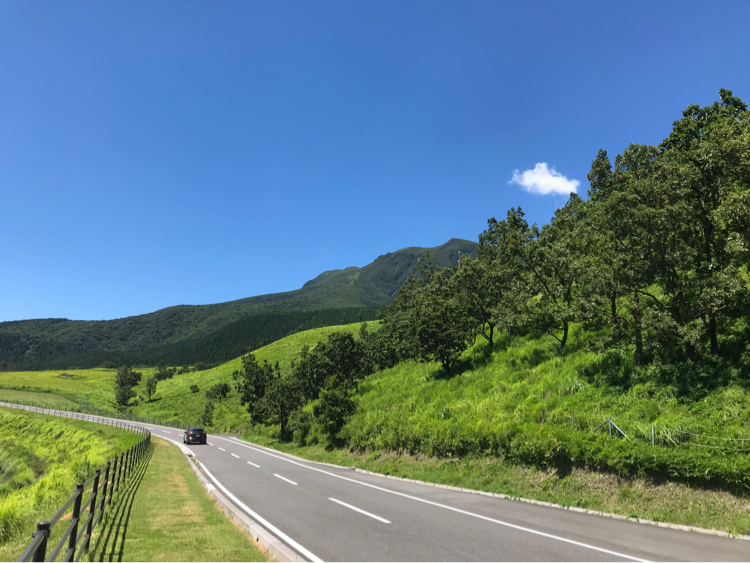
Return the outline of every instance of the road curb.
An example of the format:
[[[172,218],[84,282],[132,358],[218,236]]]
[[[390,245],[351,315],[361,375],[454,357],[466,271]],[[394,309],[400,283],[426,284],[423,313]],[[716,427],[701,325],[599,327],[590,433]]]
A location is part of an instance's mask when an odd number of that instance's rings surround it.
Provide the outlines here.
[[[248,531],[254,539],[266,549],[277,562],[302,562],[307,561],[288,546],[247,515],[212,484],[195,462],[193,457],[185,451],[181,450],[191,468],[209,495],[215,500],[226,516],[230,518],[237,524]]]
[[[308,460],[292,454],[236,438],[237,440],[309,463],[313,463],[343,469],[351,470],[359,473],[382,477],[389,479],[478,495],[521,502],[580,513],[606,517],[619,520],[654,526],[735,539],[750,541],[750,535],[734,534],[724,531],[671,523],[631,517],[617,514],[570,506],[513,496],[500,493],[494,493],[429,482],[383,474],[354,467],[339,466],[331,463]]]

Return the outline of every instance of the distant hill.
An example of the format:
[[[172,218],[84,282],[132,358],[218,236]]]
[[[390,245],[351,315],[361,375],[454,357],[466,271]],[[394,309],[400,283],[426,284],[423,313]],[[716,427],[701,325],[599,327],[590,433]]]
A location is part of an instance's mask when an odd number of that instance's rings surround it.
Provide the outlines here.
[[[171,365],[186,365],[198,362],[219,363],[300,330],[375,318],[377,308],[392,301],[409,273],[413,271],[419,257],[430,251],[433,263],[446,267],[456,265],[461,254],[475,254],[476,243],[459,239],[452,239],[443,245],[432,248],[410,247],[380,256],[368,266],[326,271],[294,291],[257,296],[213,305],[179,305],[142,315],[106,321],[73,321],[66,319],[38,319],[0,323],[0,371],[96,367],[107,360],[117,364],[154,365],[162,359]]]

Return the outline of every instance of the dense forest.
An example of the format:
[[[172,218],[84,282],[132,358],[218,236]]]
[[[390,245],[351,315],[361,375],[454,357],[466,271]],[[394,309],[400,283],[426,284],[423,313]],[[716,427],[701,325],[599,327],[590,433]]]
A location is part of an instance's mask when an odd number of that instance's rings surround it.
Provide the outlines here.
[[[187,340],[175,344],[132,350],[91,350],[79,344],[44,340],[33,343],[34,354],[27,354],[28,341],[16,335],[0,334],[0,366],[5,371],[82,368],[89,368],[107,364],[122,365],[155,366],[161,361],[171,365],[194,365],[199,362],[211,365],[218,364],[296,332],[322,326],[328,326],[360,320],[373,320],[378,310],[374,308],[332,309],[327,310],[247,316],[226,325],[204,337]]]
[[[72,367],[94,367],[104,362],[151,365],[163,360],[173,365],[198,362],[211,363],[228,361],[263,342],[268,343],[292,332],[317,326],[339,324],[346,314],[348,322],[357,321],[362,310],[365,319],[372,319],[376,306],[391,303],[409,273],[413,271],[420,256],[430,252],[435,262],[443,266],[456,265],[461,256],[473,255],[477,243],[453,238],[441,246],[430,248],[411,247],[383,255],[365,267],[326,271],[294,291],[252,297],[224,303],[193,306],[183,305],[171,307],[148,314],[106,321],[74,321],[66,319],[41,319],[0,323],[0,370],[66,369]]]

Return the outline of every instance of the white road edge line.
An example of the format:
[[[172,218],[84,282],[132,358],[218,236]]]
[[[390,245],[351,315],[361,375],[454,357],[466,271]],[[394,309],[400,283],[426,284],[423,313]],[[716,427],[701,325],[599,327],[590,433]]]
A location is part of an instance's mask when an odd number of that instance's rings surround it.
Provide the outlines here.
[[[226,452],[226,450],[220,447],[218,449],[221,451]]]
[[[232,456],[238,459],[239,459],[239,456],[233,453],[231,453]]]
[[[299,484],[275,473],[273,475],[276,477],[289,483],[296,486]]]
[[[247,460],[247,464],[248,464],[254,467],[259,468],[260,468],[260,466],[252,462],[248,461]]]
[[[373,514],[365,511],[349,504],[345,503],[334,498],[329,497],[329,500],[333,502],[370,517],[386,524],[390,524],[390,521]]]
[[[590,549],[618,557],[622,557],[633,561],[648,562],[646,560],[592,545],[506,522],[432,501],[374,485],[354,479],[342,476],[314,467],[309,466],[249,445],[237,439],[230,440],[225,438],[217,437],[247,448],[301,467],[316,471],[340,479],[365,486],[373,489],[441,508],[511,528],[578,546]]]
[[[202,462],[199,462],[204,471],[220,490],[230,498],[235,504],[241,508],[248,514],[269,530],[278,536],[289,545],[313,562],[322,563],[321,559],[305,548],[255,512],[249,508],[223,486],[210,472]]]

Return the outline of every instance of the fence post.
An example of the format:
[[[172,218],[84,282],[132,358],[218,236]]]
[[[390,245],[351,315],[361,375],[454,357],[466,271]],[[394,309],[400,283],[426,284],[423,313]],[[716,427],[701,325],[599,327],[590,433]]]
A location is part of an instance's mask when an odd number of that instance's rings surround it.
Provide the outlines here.
[[[610,438],[612,435],[612,425],[611,416],[609,416],[608,419],[609,432]]]
[[[546,414],[546,409],[542,409],[542,416],[541,425],[539,426],[543,426],[545,422]]]
[[[102,500],[101,505],[100,518],[103,517],[103,513],[107,503],[107,494],[108,484],[110,473],[111,462],[108,460],[105,470],[105,474],[102,492]]]
[[[654,446],[655,438],[654,434],[655,434],[654,430],[654,426],[652,423],[651,428],[651,433],[652,443],[652,447]]]
[[[114,457],[114,464],[112,470],[112,474],[110,490],[109,501],[110,505],[112,503],[113,495],[116,490],[116,481],[118,470],[118,464],[119,456]]]
[[[32,538],[36,538],[38,534],[42,534],[44,538],[33,554],[32,562],[42,562],[45,560],[47,544],[47,541],[50,535],[50,529],[51,525],[49,521],[41,521],[37,523],[37,530],[32,534]]]
[[[86,538],[82,547],[82,551],[84,552],[88,550],[89,545],[93,529],[94,519],[95,517],[96,501],[101,471],[101,469],[95,470],[95,475],[92,490],[92,495],[89,513],[90,518],[89,519],[86,531]]]
[[[487,407],[486,412],[487,421],[489,422],[489,407]]]
[[[74,502],[73,511],[71,519],[72,527],[69,538],[67,553],[65,559],[67,561],[72,561],[75,549],[78,532],[78,526],[80,519],[80,510],[84,486],[81,482],[76,485],[76,499]]]

